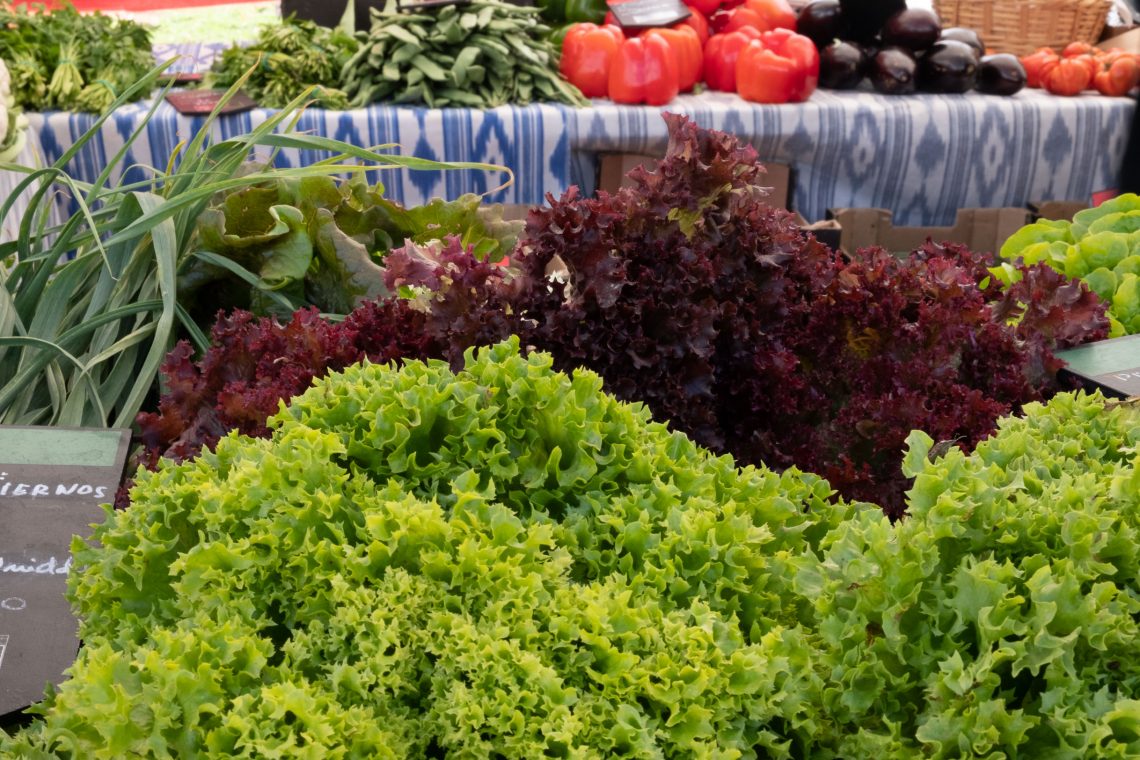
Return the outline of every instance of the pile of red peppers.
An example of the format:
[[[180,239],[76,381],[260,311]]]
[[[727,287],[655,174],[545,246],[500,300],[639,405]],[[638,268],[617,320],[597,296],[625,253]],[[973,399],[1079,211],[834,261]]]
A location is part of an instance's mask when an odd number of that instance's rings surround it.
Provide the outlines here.
[[[605,24],[579,23],[570,27],[564,37],[560,71],[588,97],[610,99],[618,103],[660,106],[670,102],[679,93],[688,92],[702,82],[710,89],[738,93],[742,98],[759,103],[789,103],[806,101],[818,85],[819,57],[813,41],[795,32],[796,14],[785,0],[685,0],[692,16],[670,27],[625,31],[608,13]]]

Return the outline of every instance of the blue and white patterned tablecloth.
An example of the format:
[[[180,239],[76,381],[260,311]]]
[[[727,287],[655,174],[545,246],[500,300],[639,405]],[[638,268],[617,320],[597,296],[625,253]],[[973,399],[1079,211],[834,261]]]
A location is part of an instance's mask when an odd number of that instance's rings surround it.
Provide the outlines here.
[[[451,162],[482,162],[510,167],[515,173],[515,184],[488,197],[495,202],[526,204],[541,201],[544,193],[569,185],[569,145],[565,111],[557,106],[538,105],[524,108],[470,109],[434,109],[382,106],[343,112],[311,109],[302,114],[296,130],[330,137],[362,147],[398,144],[400,154]],[[478,171],[415,171],[387,169],[377,172],[388,197],[408,205],[418,205],[436,197],[454,198],[467,192],[483,193],[502,185],[504,174]],[[125,166],[165,167],[174,149],[201,129],[205,117],[185,117],[163,102],[147,126],[145,133],[131,147]],[[92,181],[143,122],[150,105],[144,102],[118,109],[100,128],[100,138],[92,141],[71,161],[70,171],[83,181]],[[27,115],[49,163],[56,160],[97,121],[94,115],[60,112]],[[269,118],[272,111],[259,109],[221,117],[213,126],[212,135],[216,140],[246,133]],[[329,157],[325,152],[286,150],[279,153],[276,164],[285,167],[307,164]]]
[[[593,176],[594,154],[606,152],[662,155],[668,138],[661,110],[687,114],[703,126],[725,130],[744,137],[756,147],[762,159],[790,164],[796,168],[795,208],[812,222],[823,218],[830,207],[881,207],[893,210],[895,223],[909,225],[950,225],[958,208],[1022,206],[1031,201],[1089,199],[1093,192],[1114,187],[1136,101],[1092,95],[1061,99],[1033,89],[1008,98],[974,94],[889,97],[869,92],[817,91],[807,104],[758,106],[724,93],[681,96],[664,108],[628,107],[597,100],[593,109],[570,110],[574,178],[585,185]]]
[[[541,202],[546,193],[560,194],[573,182],[592,192],[599,153],[663,154],[667,136],[661,110],[688,114],[703,126],[726,130],[754,143],[762,159],[790,164],[797,172],[793,206],[811,222],[837,207],[882,207],[895,211],[895,223],[909,225],[951,225],[958,208],[1020,206],[1035,200],[1078,200],[1114,185],[1136,101],[1096,96],[1060,98],[1029,90],[1010,98],[977,95],[886,97],[871,92],[818,92],[805,104],[760,107],[723,93],[681,96],[665,108],[619,106],[603,100],[584,110],[549,104],[482,110],[379,106],[346,112],[306,111],[298,128],[364,146],[397,143],[402,153],[440,160],[505,164],[515,172],[515,185],[490,197],[495,201],[528,204]],[[381,175],[391,197],[408,205],[497,187],[499,177],[479,172],[387,172]],[[131,163],[164,167],[172,150],[200,126],[202,119],[183,117],[163,103],[142,138],[132,148]],[[91,180],[143,119],[145,103],[120,109],[102,126],[102,139],[77,157],[71,168],[80,179]],[[88,114],[28,114],[48,161],[57,159],[95,120]],[[203,44],[155,49],[160,61],[181,55],[175,70],[202,72],[225,45]],[[217,136],[237,135],[266,120],[270,111],[258,110],[222,118],[214,130]],[[278,163],[291,166],[325,157],[286,151]]]

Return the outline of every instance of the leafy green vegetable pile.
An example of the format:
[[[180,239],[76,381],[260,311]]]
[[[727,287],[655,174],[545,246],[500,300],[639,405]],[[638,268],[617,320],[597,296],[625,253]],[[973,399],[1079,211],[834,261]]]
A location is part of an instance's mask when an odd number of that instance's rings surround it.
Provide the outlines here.
[[[369,185],[361,176],[342,184],[327,175],[298,179],[280,179],[221,194],[198,219],[196,260],[179,275],[179,300],[205,323],[220,309],[243,308],[289,318],[295,310],[311,304],[328,313],[346,314],[365,301],[387,294],[383,264],[385,254],[409,241],[425,244],[451,234],[482,258],[499,262],[513,247],[522,223],[504,222],[501,206],[482,205],[480,197],[471,193],[453,201],[434,200],[422,206],[408,209],[383,197],[383,185]]]
[[[555,101],[576,105],[589,105],[579,90],[561,77],[558,71],[559,46],[548,37],[551,30],[540,21],[541,9],[495,0],[477,0],[460,6],[452,5],[410,13],[398,11],[394,0],[383,11],[373,10],[371,31],[361,34],[361,48],[342,70],[343,85],[356,107],[378,102],[423,103],[430,107],[457,106],[489,108],[510,104],[523,105],[539,101]]]
[[[1008,260],[1020,259],[1029,264],[1042,262],[1072,278],[1082,280],[1109,305],[1110,337],[1140,333],[1140,196],[1126,193],[1097,207],[1078,212],[1072,222],[1042,220],[1023,228],[1008,239],[1001,249],[1001,256]],[[1007,282],[1016,278],[1007,270],[994,270]]]
[[[0,744],[5,757],[115,758],[131,755],[373,757],[1133,757],[1140,751],[1140,639],[1137,635],[1140,507],[1140,420],[1135,409],[1068,394],[1028,408],[969,456],[955,449],[930,462],[930,438],[914,434],[906,464],[916,478],[910,518],[894,526],[877,509],[828,504],[828,484],[812,475],[736,467],[650,420],[645,407],[615,402],[591,372],[555,373],[548,355],[522,356],[515,340],[471,355],[457,375],[441,362],[355,366],[319,382],[274,419],[271,440],[225,437],[214,454],[140,475],[132,509],[110,513],[89,543],[77,542],[71,589],[86,643],[68,681],[42,706],[43,720]]]
[[[204,78],[203,86],[228,89],[252,69],[252,73],[242,88],[261,105],[280,109],[314,85],[318,88],[313,93],[315,101],[323,108],[342,110],[348,107],[348,98],[338,87],[341,68],[357,50],[358,44],[352,35],[340,29],[328,29],[313,22],[290,17],[281,23],[263,26],[256,41],[250,46],[235,46],[224,51]]]
[[[29,111],[58,110],[98,112],[106,111],[119,96],[144,77],[154,65],[150,33],[147,28],[131,20],[118,20],[100,13],[80,14],[70,3],[47,13],[41,4],[30,8],[6,4],[0,7],[0,59],[7,61],[12,81],[12,91],[19,106]],[[134,96],[138,99],[149,94],[141,91]]]

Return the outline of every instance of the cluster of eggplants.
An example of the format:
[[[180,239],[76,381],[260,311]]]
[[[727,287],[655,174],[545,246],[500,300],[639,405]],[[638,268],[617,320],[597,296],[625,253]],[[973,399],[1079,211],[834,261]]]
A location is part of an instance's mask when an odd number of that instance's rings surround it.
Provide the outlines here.
[[[819,85],[831,89],[853,89],[866,78],[877,91],[884,94],[907,94],[919,91],[939,93],[961,93],[974,89],[985,94],[1012,95],[1025,86],[1026,74],[1017,57],[1007,54],[985,55],[984,45],[975,30],[961,28],[942,28],[938,16],[928,9],[907,9],[905,0],[814,0],[800,11],[797,22],[797,32],[811,38],[820,50],[821,67]]]

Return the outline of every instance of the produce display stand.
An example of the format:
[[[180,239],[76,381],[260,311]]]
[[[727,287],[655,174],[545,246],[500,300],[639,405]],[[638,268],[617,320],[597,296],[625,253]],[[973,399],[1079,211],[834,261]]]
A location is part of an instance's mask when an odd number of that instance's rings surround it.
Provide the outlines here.
[[[668,136],[662,110],[689,115],[702,126],[734,133],[754,144],[763,160],[791,165],[798,174],[791,205],[809,221],[822,221],[833,208],[884,208],[892,211],[895,225],[950,226],[960,208],[1023,207],[1032,201],[1084,199],[1114,185],[1135,104],[1134,99],[1093,96],[1062,98],[1027,89],[1010,98],[974,94],[889,97],[869,92],[816,91],[808,103],[771,106],[751,104],[731,94],[710,92],[680,96],[665,107],[625,106],[598,99],[591,108],[539,105],[492,109],[434,109],[381,105],[342,113],[309,109],[302,118],[300,129],[365,146],[398,143],[403,153],[445,161],[479,161],[507,165],[515,172],[515,184],[490,199],[513,204],[541,203],[547,193],[559,194],[575,183],[587,194],[597,188],[598,158],[606,154],[661,156]],[[472,172],[387,172],[382,175],[390,198],[408,204],[496,188],[499,179]],[[147,137],[133,146],[135,164],[164,165],[173,148],[202,122],[162,105],[150,125]],[[80,178],[91,179],[146,115],[146,102],[119,109],[103,127],[102,143],[82,152],[72,167]],[[95,121],[95,116],[67,113],[28,114],[49,161],[57,158]],[[160,61],[179,56],[175,71],[204,71],[222,45],[194,45],[157,48]],[[222,118],[219,134],[237,134],[264,120],[268,112],[260,109]],[[281,160],[291,165],[318,157],[284,153]]]

